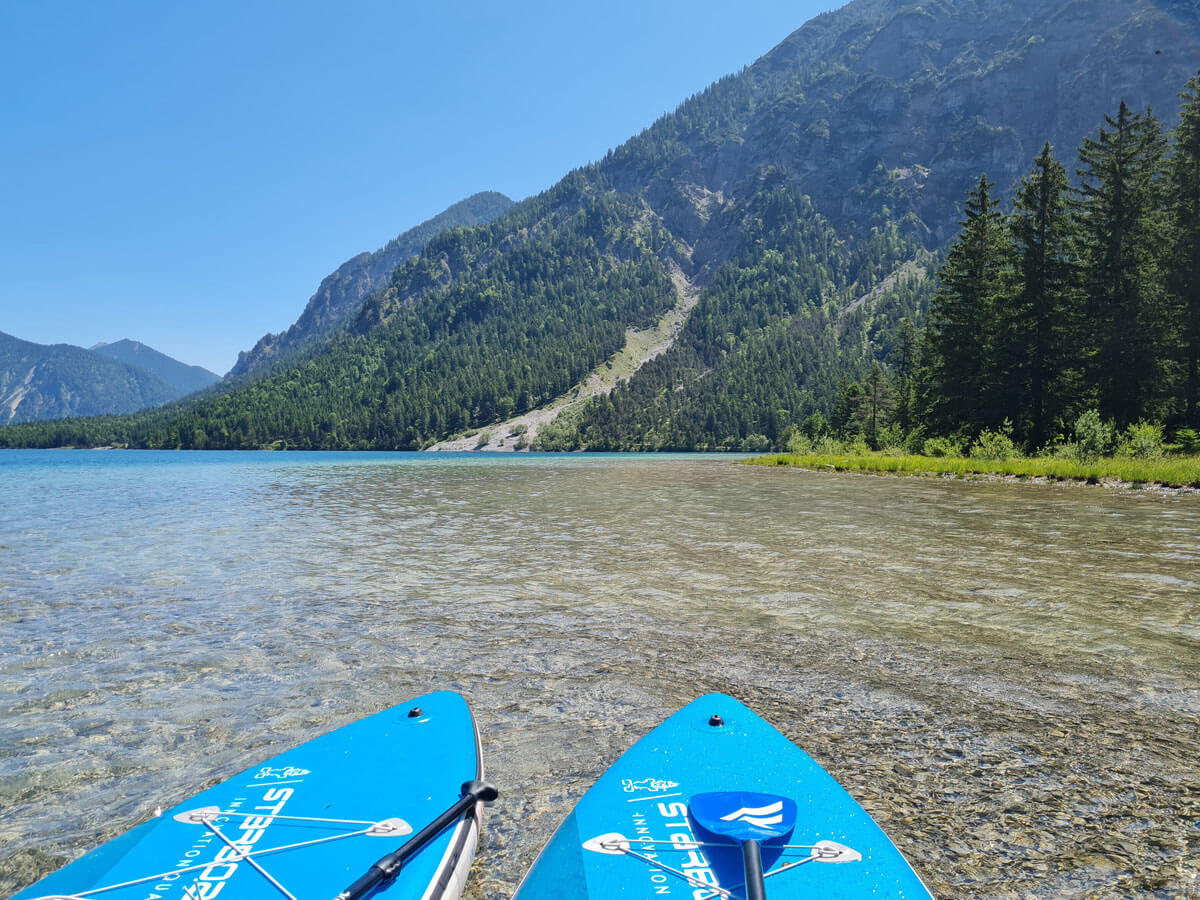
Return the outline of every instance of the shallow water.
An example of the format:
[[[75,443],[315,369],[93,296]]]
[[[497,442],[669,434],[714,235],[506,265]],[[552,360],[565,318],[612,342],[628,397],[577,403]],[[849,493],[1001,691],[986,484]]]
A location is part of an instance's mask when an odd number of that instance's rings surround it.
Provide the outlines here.
[[[700,692],[724,690],[756,708],[833,773],[885,828],[939,897],[1200,897],[1200,499],[1085,488],[818,474],[735,466],[725,457],[19,452],[0,453],[0,896],[230,772],[353,719],[434,688],[461,690],[475,708],[489,773],[503,793],[489,817],[469,893],[476,900],[506,897],[574,800],[635,739]]]

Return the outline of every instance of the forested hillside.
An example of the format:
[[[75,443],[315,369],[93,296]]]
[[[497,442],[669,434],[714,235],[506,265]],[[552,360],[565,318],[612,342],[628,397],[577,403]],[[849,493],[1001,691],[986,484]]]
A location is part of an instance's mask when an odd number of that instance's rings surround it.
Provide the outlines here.
[[[468,227],[492,222],[513,205],[509,198],[497,192],[480,192],[454,204],[430,219],[398,235],[377,251],[359,254],[344,263],[323,280],[296,322],[284,332],[265,335],[248,351],[243,351],[228,375],[237,376],[259,372],[273,366],[277,367],[299,352],[335,332],[347,318],[352,317],[371,293],[385,288],[394,270],[410,258],[418,254],[433,237],[451,228]]]
[[[0,441],[41,445],[95,443],[143,446],[420,448],[450,435],[500,422],[568,391],[622,346],[628,329],[647,326],[675,305],[677,271],[700,295],[673,347],[644,365],[615,393],[542,430],[541,446],[636,449],[769,448],[806,423],[836,417],[848,391],[875,370],[908,375],[917,326],[923,325],[947,244],[957,235],[963,200],[986,171],[998,202],[1007,203],[1043,143],[1078,147],[1125,98],[1135,111],[1151,105],[1173,123],[1180,88],[1200,66],[1200,12],[1193,3],[1061,0],[940,0],[920,4],[886,0],[857,0],[806,25],[751,67],[716,84],[611,153],[483,227],[446,231],[393,273],[388,289],[373,295],[327,348],[242,389],[159,413],[0,434]]]

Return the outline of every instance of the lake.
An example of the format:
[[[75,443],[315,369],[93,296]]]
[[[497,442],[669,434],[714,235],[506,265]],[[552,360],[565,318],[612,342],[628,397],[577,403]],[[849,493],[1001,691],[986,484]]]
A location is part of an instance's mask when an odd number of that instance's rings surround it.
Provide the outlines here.
[[[1200,497],[1086,487],[824,474],[741,466],[724,456],[237,453],[10,451],[0,453],[0,896],[229,773],[361,716],[436,688],[462,691],[478,718],[488,774],[503,794],[489,815],[468,896],[505,898],[577,797],[627,746],[684,703],[707,691],[729,692],[756,709],[827,768],[869,810],[939,897],[1200,897]]]

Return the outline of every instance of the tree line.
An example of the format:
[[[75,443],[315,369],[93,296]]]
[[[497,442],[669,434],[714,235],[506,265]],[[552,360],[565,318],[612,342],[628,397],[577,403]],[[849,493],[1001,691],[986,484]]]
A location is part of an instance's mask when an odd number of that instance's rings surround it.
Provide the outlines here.
[[[1180,121],[1169,134],[1150,109],[1134,112],[1124,103],[1079,150],[1074,184],[1048,142],[1017,187],[1008,213],[1003,212],[987,174],[981,176],[967,198],[960,233],[949,247],[922,331],[902,322],[886,365],[844,389],[831,423],[846,432],[859,432],[878,448],[881,428],[893,426],[916,448],[922,437],[954,437],[964,444],[984,433],[1002,433],[1033,451],[1070,435],[1081,418],[1090,413],[1119,432],[1143,423],[1190,434],[1200,422],[1200,74],[1185,85]]]

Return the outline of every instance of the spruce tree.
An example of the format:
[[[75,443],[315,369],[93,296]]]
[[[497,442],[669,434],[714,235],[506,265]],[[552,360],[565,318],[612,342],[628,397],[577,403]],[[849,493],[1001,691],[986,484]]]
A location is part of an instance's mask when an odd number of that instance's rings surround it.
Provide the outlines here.
[[[862,423],[862,428],[871,449],[879,450],[879,431],[891,422],[897,404],[887,375],[877,361],[862,383],[862,395],[857,417]]]
[[[896,409],[896,420],[906,434],[913,430],[915,411],[915,395],[918,388],[918,371],[920,363],[920,332],[908,317],[902,317],[899,324],[895,350],[893,356]]]
[[[1124,426],[1145,417],[1154,418],[1163,416],[1164,382],[1170,354],[1164,353],[1165,301],[1162,266],[1164,241],[1161,173],[1166,144],[1159,121],[1148,111],[1134,114],[1123,101],[1115,120],[1109,116],[1097,139],[1086,139],[1080,151],[1080,206],[1085,276],[1087,323],[1084,336],[1089,380],[1096,390],[1094,399],[1102,416]]]
[[[1174,332],[1178,334],[1183,364],[1182,402],[1184,422],[1193,428],[1200,424],[1200,74],[1190,80],[1181,96],[1183,103],[1180,122],[1175,132],[1169,167],[1169,181],[1171,249],[1169,285],[1174,303]]]
[[[1009,223],[1014,256],[1016,284],[1012,301],[1004,316],[1007,345],[1009,395],[1019,402],[1011,417],[1017,428],[1017,437],[1035,447],[1044,445],[1051,433],[1051,427],[1071,403],[1070,369],[1079,321],[1078,269],[1074,252],[1075,232],[1070,206],[1070,187],[1065,167],[1055,159],[1047,141],[1028,176],[1018,186]]]
[[[940,286],[931,303],[924,353],[926,368],[924,383],[927,390],[927,419],[934,432],[946,433],[965,428],[973,432],[1003,420],[995,350],[997,309],[1003,304],[1008,248],[1004,222],[991,193],[993,185],[984,174],[968,196],[961,233],[948,252],[946,262],[940,273]]]

